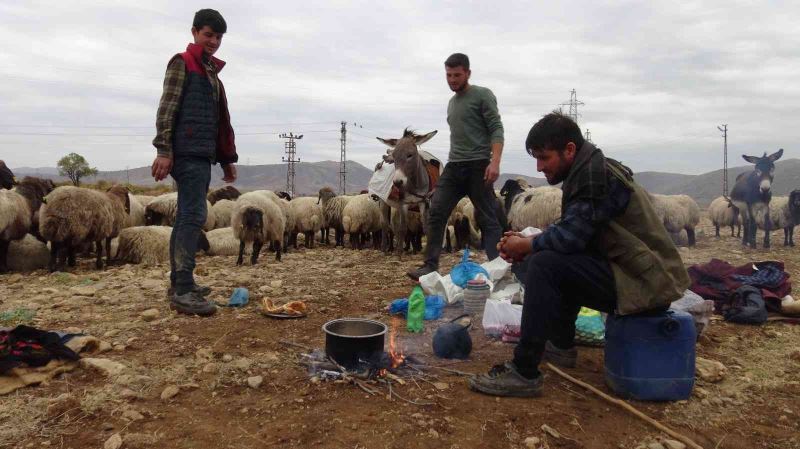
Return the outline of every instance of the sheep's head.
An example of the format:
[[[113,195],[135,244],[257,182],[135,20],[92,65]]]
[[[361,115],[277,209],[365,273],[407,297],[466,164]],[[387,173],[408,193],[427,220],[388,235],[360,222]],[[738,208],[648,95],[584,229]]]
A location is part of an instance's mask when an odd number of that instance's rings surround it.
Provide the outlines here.
[[[278,197],[284,199],[291,202],[292,198],[291,194],[285,191],[280,191],[276,193]]]
[[[127,187],[119,185],[115,185],[110,188],[107,191],[108,194],[117,199],[123,204],[126,215],[130,213],[130,203],[129,190]]]
[[[264,226],[264,221],[263,212],[255,208],[249,207],[244,210],[242,220],[242,224],[246,229],[250,229],[256,231],[260,233]]]
[[[164,215],[155,211],[148,206],[145,211],[145,225],[150,226],[159,226],[163,224],[164,219]]]
[[[509,211],[513,202],[516,197],[520,193],[524,191],[524,189],[521,185],[520,181],[516,179],[507,179],[500,191],[501,196],[505,197],[505,210]]]
[[[324,187],[319,190],[318,197],[318,205],[321,201],[324,204],[329,200],[335,197],[336,195],[334,191],[329,187]]]
[[[13,173],[6,165],[3,161],[0,161],[0,187],[6,189],[10,189],[17,183]]]

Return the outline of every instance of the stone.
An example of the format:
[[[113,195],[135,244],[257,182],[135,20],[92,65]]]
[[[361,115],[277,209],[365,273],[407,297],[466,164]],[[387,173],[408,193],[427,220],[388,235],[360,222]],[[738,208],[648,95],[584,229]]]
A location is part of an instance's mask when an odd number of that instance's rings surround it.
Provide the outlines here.
[[[263,377],[261,376],[253,376],[247,378],[247,382],[248,386],[252,388],[257,389],[260,387],[263,382]]]
[[[144,419],[143,415],[137,411],[132,409],[128,409],[123,412],[122,417],[122,418],[127,420],[130,421],[136,421]]]
[[[122,446],[123,442],[122,437],[117,433],[108,438],[103,445],[103,449],[118,449]]]
[[[244,371],[248,370],[252,366],[252,362],[250,359],[246,358],[240,358],[233,362],[233,367],[239,370]]]
[[[432,438],[437,439],[439,438],[439,434],[435,429],[431,428],[430,428],[428,432],[428,435]]]
[[[700,357],[696,357],[696,374],[698,378],[704,381],[714,383],[718,382],[724,379],[727,371],[726,367],[720,362]]]
[[[707,398],[709,395],[709,391],[701,387],[695,387],[693,392],[695,396],[701,399]]]
[[[170,385],[166,387],[165,387],[160,396],[163,401],[167,401],[172,398],[176,396],[180,391],[179,387],[175,385]]]
[[[80,328],[72,326],[65,328],[64,331],[65,333],[70,334],[78,334],[82,333],[82,330]]]
[[[89,368],[99,372],[104,375],[110,377],[119,375],[127,368],[123,364],[108,359],[94,358],[82,358],[80,361],[80,365],[85,368]]]
[[[233,356],[229,354],[224,354],[222,358],[223,362],[230,362],[233,360]]]
[[[140,395],[134,391],[128,388],[123,388],[119,393],[121,397],[128,400],[132,400],[139,399]]]
[[[140,313],[140,316],[143,321],[150,322],[155,320],[160,317],[160,312],[159,310],[155,308],[151,308],[144,311]]]
[[[8,284],[14,284],[23,280],[23,276],[20,274],[12,274],[14,275],[8,276],[7,280]]]
[[[800,349],[795,349],[790,353],[789,358],[795,361],[800,362]]]
[[[112,350],[113,349],[111,344],[105,341],[101,341],[98,345],[97,352],[100,353],[104,353]]]
[[[659,442],[652,442],[647,445],[647,449],[665,449],[665,447]]]
[[[339,291],[335,290],[329,290],[328,293],[329,295],[334,296],[339,296],[342,294]]]
[[[449,388],[449,384],[442,382],[434,382],[433,384],[435,388],[436,388],[439,390],[446,390]]]
[[[199,348],[195,353],[195,357],[199,360],[204,361],[208,361],[213,359],[213,352],[211,348]]]
[[[275,288],[281,288],[283,284],[283,281],[281,280],[274,280],[270,282],[270,287]]]
[[[168,341],[173,343],[177,343],[180,339],[181,338],[177,335],[171,335],[168,337]]]
[[[120,332],[120,330],[118,329],[111,329],[103,334],[103,338],[112,338],[117,336]]]
[[[219,372],[219,365],[216,363],[207,363],[207,364],[203,366],[202,371],[205,373],[215,373]]]
[[[272,291],[272,287],[268,285],[263,285],[258,288],[258,291],[262,293],[268,293]]]
[[[683,443],[675,440],[668,439],[666,439],[662,441],[662,445],[667,449],[685,449],[686,447],[687,446]]]
[[[70,288],[69,291],[73,296],[84,296],[91,297],[95,295],[97,291],[97,287],[91,286],[76,286]]]
[[[539,438],[534,436],[529,436],[531,437],[527,437],[524,441],[525,447],[529,449],[536,449],[538,448],[540,443],[540,439]]]

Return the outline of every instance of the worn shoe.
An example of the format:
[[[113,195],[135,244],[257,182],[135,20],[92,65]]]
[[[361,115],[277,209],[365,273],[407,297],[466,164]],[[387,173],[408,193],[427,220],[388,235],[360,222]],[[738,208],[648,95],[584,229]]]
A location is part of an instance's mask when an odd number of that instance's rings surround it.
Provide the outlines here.
[[[198,294],[203,297],[207,297],[212,291],[211,287],[202,286],[195,284],[192,291]],[[170,286],[167,291],[167,300],[171,300],[175,294],[176,290],[174,286]]]
[[[566,368],[575,368],[577,360],[577,349],[573,347],[569,349],[561,349],[557,347],[548,340],[545,345],[545,350],[543,356],[544,359],[555,364],[555,365]]]
[[[196,292],[193,291],[182,295],[175,295],[170,301],[170,309],[177,311],[177,312],[189,315],[210,316],[216,314],[216,306],[212,303],[208,301]]]
[[[418,281],[420,277],[424,276],[433,272],[437,271],[437,267],[434,267],[430,265],[425,264],[418,268],[408,270],[406,274],[410,278],[415,281]]]
[[[506,362],[505,364],[499,365],[495,365],[487,374],[475,376],[469,380],[469,385],[471,389],[485,394],[497,396],[524,397],[535,397],[541,395],[543,386],[543,380],[541,375],[531,379],[522,376],[517,370],[513,362]]]

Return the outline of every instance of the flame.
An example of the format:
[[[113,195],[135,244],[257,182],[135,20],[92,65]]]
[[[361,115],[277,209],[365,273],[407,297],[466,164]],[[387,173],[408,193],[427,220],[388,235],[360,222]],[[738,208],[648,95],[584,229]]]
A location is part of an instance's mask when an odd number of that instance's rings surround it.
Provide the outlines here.
[[[401,348],[396,344],[396,339],[397,329],[399,325],[399,319],[396,317],[392,317],[392,324],[390,334],[389,351],[389,355],[391,362],[391,368],[396,368],[402,365],[405,359],[404,355]]]

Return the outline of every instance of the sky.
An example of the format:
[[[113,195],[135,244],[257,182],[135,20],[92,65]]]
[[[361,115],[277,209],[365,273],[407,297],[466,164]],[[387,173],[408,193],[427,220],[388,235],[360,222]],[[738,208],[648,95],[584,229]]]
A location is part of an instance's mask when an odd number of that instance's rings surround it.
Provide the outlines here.
[[[284,151],[282,132],[305,135],[296,145],[300,161],[340,160],[340,122],[347,121],[347,157],[371,168],[386,150],[374,137],[399,137],[407,126],[422,132],[440,131],[424,148],[445,160],[450,142],[445,108],[452,93],[445,82],[444,59],[455,51],[470,55],[473,84],[489,87],[496,95],[506,134],[501,171],[535,176],[535,163],[523,149],[528,130],[540,117],[569,101],[573,88],[579,101],[579,125],[605,153],[638,170],[696,174],[722,168],[723,138],[717,127],[727,123],[730,166],[746,165],[741,156],[785,149],[784,159],[800,157],[794,132],[800,110],[799,3],[784,1],[565,1],[561,2],[503,1],[227,1],[219,3],[139,0],[25,1],[11,0],[0,3],[0,22],[3,32],[0,98],[0,157],[11,167],[52,167],[65,154],[77,151],[99,170],[116,170],[152,164],[155,116],[167,61],[190,43],[193,12],[206,6],[220,10],[229,26],[217,56],[228,63],[220,76],[226,87],[240,160],[244,164],[280,164]]]

